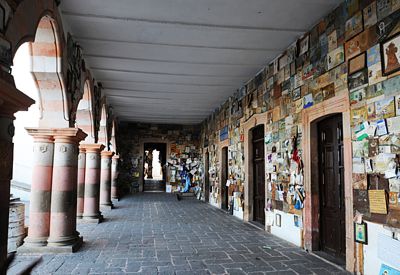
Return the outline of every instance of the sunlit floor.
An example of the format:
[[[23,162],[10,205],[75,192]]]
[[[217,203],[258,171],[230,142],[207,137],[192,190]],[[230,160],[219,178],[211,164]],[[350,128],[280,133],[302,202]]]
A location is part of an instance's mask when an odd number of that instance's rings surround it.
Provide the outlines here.
[[[38,274],[97,274],[104,273],[125,274],[255,274],[346,274],[346,273],[292,245],[221,211],[193,198],[187,198],[177,201],[174,195],[163,193],[141,193],[125,198],[116,204],[116,209],[103,213],[107,221],[97,225],[93,224],[79,225],[78,229],[86,242],[79,252],[71,255],[44,255],[42,263],[33,271]],[[30,261],[39,256],[18,256],[10,274],[14,274]]]

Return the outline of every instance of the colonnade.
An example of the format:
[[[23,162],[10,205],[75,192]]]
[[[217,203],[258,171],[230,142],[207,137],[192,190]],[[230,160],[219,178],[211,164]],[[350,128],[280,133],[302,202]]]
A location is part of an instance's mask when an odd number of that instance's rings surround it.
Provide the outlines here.
[[[112,199],[118,199],[117,181],[118,159],[114,152],[104,151],[105,147],[103,144],[93,144],[83,143],[87,134],[77,128],[27,128],[28,133],[33,137],[33,150],[34,158],[32,177],[29,223],[28,234],[18,252],[44,252],[63,253],[76,251],[82,245],[82,238],[77,230],[77,222],[90,223],[99,223],[103,221],[103,216],[100,210],[112,210]]]

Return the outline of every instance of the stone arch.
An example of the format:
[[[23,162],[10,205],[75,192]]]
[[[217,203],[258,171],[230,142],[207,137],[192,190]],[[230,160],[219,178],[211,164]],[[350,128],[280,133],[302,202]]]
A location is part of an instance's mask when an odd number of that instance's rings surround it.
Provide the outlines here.
[[[39,91],[41,116],[39,122],[39,127],[55,127],[53,128],[69,127],[69,106],[64,81],[62,74],[62,50],[56,23],[54,19],[46,15],[39,22],[34,42],[29,42],[32,61],[31,64],[31,71]]]
[[[59,49],[63,48],[65,44],[65,36],[63,30],[61,17],[57,7],[56,1],[52,0],[44,0],[40,1],[30,0],[25,0],[20,3],[8,23],[5,34],[11,45],[12,57],[14,56],[20,45],[26,42],[34,42],[38,27],[43,17],[47,16],[53,19],[54,26],[57,30],[59,41]]]
[[[108,151],[109,150],[110,138],[108,130],[109,112],[105,97],[102,98],[102,99],[100,115],[100,124],[98,138],[98,142],[104,145],[105,146],[105,150]]]
[[[64,87],[64,83],[61,72],[62,48],[62,31],[60,37],[59,28],[56,20],[49,15],[44,15],[35,26],[37,27],[36,32],[31,36],[26,35],[15,43],[18,47],[13,54],[15,64],[13,73],[16,87],[23,92],[35,100],[35,104],[31,106],[27,112],[20,112],[15,115],[14,155],[12,187],[21,190],[20,196],[27,198],[30,189],[33,158],[33,154],[26,153],[32,151],[33,142],[32,137],[27,134],[25,127],[49,127],[54,128],[69,127],[68,114],[68,102]],[[20,41],[28,41],[21,44]]]
[[[77,107],[77,111],[75,125],[78,128],[82,129],[88,135],[84,141],[84,143],[96,143],[98,139],[98,134],[95,128],[95,115],[94,108],[95,110],[94,101],[94,87],[93,82],[90,77],[90,75],[88,72],[86,79],[83,83],[83,88],[82,86],[83,94],[82,98],[79,102]]]
[[[112,122],[111,138],[110,141],[110,150],[116,153],[117,154],[119,153],[118,149],[118,145],[117,130],[117,123],[116,119],[113,119]]]

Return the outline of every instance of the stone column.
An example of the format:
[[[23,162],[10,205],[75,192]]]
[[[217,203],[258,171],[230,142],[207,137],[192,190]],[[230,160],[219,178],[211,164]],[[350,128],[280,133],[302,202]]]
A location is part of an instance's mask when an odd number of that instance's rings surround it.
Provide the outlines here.
[[[9,217],[10,185],[10,181],[12,177],[13,155],[13,147],[12,138],[14,129],[13,126],[13,119],[10,117],[4,117],[0,116],[0,214],[1,212],[0,219],[0,273],[2,272],[1,267],[5,265],[7,254],[8,232]]]
[[[103,218],[99,210],[100,181],[100,152],[104,149],[104,145],[100,144],[85,144],[81,145],[86,149],[86,162],[85,179],[84,202],[84,206],[83,221],[97,223],[101,222]]]
[[[80,219],[82,218],[84,209],[84,197],[85,177],[86,157],[86,151],[81,145],[79,148],[78,164],[78,168],[77,193],[77,218]]]
[[[101,152],[101,167],[100,188],[100,209],[105,210],[110,210],[114,207],[111,201],[111,159],[114,154],[114,152],[108,151],[105,151]]]
[[[82,130],[75,128],[65,128],[63,129],[55,129],[54,138],[55,142],[54,149],[53,179],[52,183],[51,202],[50,235],[49,234],[48,247],[57,247],[58,251],[73,252],[82,245],[82,239],[76,229],[77,197],[77,181],[78,153],[78,143],[87,136]]]
[[[119,199],[118,181],[117,183],[118,176],[118,167],[119,157],[118,155],[114,155],[112,158],[111,173],[111,199],[114,200],[118,201]]]
[[[30,207],[28,235],[24,241],[24,245],[21,250],[42,246],[46,246],[50,230],[50,214],[51,194],[52,184],[53,162],[54,143],[52,132],[50,129],[40,128],[27,128],[28,133],[33,137],[33,157],[32,178],[30,200]]]
[[[12,76],[5,72],[7,72],[6,66],[2,65],[0,76],[0,214],[0,269],[5,265],[7,257],[8,229],[9,218],[10,182],[12,177],[13,157],[13,147],[12,138],[14,135],[14,130],[13,121],[15,112],[20,111],[27,110],[29,106],[33,104],[35,100],[33,100],[15,88]],[[0,272],[5,272],[4,270],[0,270]]]

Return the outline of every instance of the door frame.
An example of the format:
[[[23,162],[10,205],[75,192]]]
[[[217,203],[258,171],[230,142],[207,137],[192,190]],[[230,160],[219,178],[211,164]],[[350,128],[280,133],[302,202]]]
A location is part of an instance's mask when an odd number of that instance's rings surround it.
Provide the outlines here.
[[[139,153],[142,159],[139,163],[139,188],[139,192],[143,192],[144,186],[144,147],[145,143],[161,143],[166,144],[166,158],[167,160],[170,155],[171,149],[171,142],[165,139],[159,138],[148,138],[144,139],[140,139],[139,142],[140,146],[139,151]],[[169,180],[168,175],[167,173],[166,180],[166,184],[168,184]]]
[[[252,131],[253,128],[262,124],[264,125],[264,132],[267,127],[267,121],[268,123],[266,112],[261,114],[255,114],[247,121],[241,126],[241,133],[243,133],[244,145],[244,172],[245,176],[244,185],[244,211],[243,220],[249,222],[253,221],[253,215],[254,217],[253,208],[253,197],[254,193],[253,176],[253,164]],[[266,146],[264,143],[264,152],[268,152]],[[267,194],[265,190],[265,197],[267,201]]]
[[[221,192],[221,203],[220,208],[224,210],[228,210],[229,206],[229,197],[228,193],[230,189],[226,187],[226,182],[229,178],[229,153],[228,146],[223,146],[221,149],[221,160],[220,164],[221,170],[220,184]],[[226,207],[225,209],[224,203],[225,197],[226,199]],[[223,198],[222,191],[223,189],[224,191],[224,196]],[[224,156],[224,152],[226,152],[226,159]]]
[[[259,124],[254,127],[250,129],[251,133],[251,140],[249,140],[249,143],[251,143],[251,147],[252,157],[250,160],[253,174],[252,175],[252,183],[253,195],[252,199],[253,209],[253,216],[252,221],[261,224],[263,223],[256,221],[254,206],[255,202],[255,186],[257,185],[255,181],[256,175],[254,175],[254,162],[255,164],[254,155],[254,146],[253,133],[256,128],[262,126],[263,128],[263,141],[264,151],[263,156],[264,176],[264,204],[263,211],[265,211],[266,199],[266,186],[265,167],[266,163],[265,160],[266,152],[266,148],[264,140],[266,128],[267,127],[263,124]],[[265,224],[265,212],[264,214],[264,226]]]
[[[353,200],[352,177],[352,156],[350,106],[347,90],[343,90],[334,97],[302,111],[303,136],[302,141],[304,168],[304,184],[306,195],[304,203],[304,245],[306,249],[311,251],[319,249],[319,194],[315,192],[315,186],[319,185],[318,178],[318,158],[314,157],[318,155],[318,143],[317,122],[329,115],[341,113],[342,115],[343,130],[344,164],[346,168],[344,172],[344,188],[345,210],[346,262],[346,269],[352,273],[355,268],[355,252],[353,230]]]

